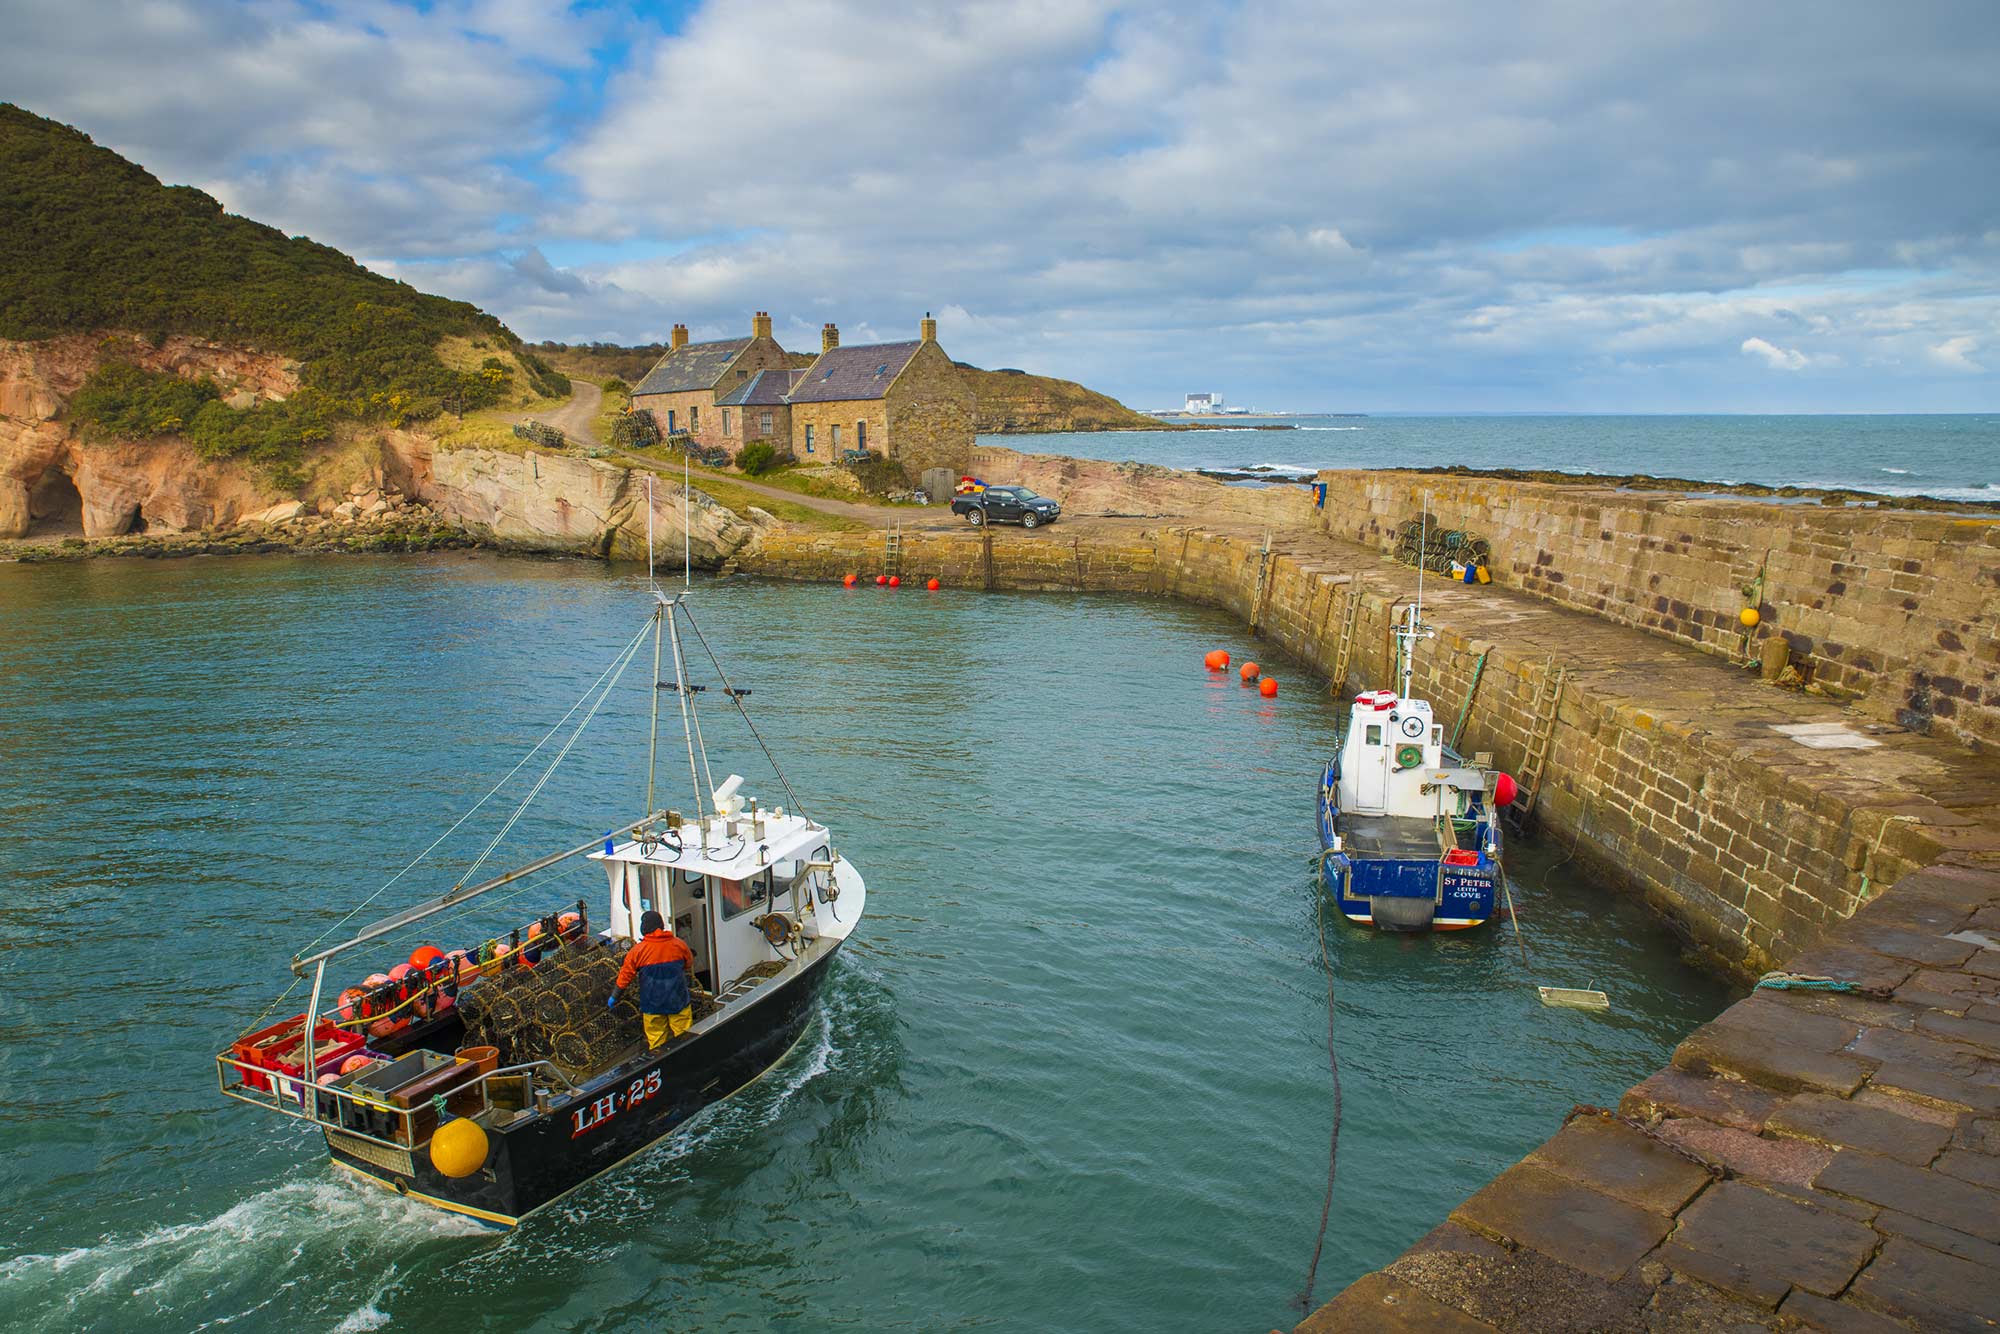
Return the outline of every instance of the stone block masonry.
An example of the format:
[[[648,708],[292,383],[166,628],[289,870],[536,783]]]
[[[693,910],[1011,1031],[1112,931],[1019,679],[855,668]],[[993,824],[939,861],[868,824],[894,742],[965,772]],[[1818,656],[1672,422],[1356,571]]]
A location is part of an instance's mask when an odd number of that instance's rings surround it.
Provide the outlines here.
[[[1435,523],[1484,536],[1494,547],[1493,576],[1500,583],[1734,660],[1758,654],[1762,637],[1779,636],[1804,675],[1838,696],[1858,699],[1871,716],[1977,745],[2000,742],[2000,514],[1961,515],[1626,491],[1606,485],[1514,481],[1477,475],[1328,471],[1324,530],[1334,537],[1389,551],[1401,524],[1420,515],[1427,494]],[[1747,633],[1737,618],[1744,605],[1756,605],[1761,624]]]

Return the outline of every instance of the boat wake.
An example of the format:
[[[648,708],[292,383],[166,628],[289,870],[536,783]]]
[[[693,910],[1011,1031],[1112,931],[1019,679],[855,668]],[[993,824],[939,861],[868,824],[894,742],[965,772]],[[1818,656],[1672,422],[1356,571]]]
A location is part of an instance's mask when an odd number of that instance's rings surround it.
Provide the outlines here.
[[[282,1184],[260,1192],[205,1221],[164,1226],[52,1254],[25,1254],[0,1262],[0,1316],[10,1328],[63,1330],[159,1322],[192,1328],[233,1322],[274,1305],[289,1316],[312,1314],[317,1322],[357,1331],[376,1327],[368,1314],[395,1283],[395,1256],[424,1241],[490,1234],[476,1222],[426,1208],[331,1174],[319,1179]],[[347,1282],[326,1282],[327,1273],[346,1274]],[[321,1300],[334,1304],[312,1312]]]

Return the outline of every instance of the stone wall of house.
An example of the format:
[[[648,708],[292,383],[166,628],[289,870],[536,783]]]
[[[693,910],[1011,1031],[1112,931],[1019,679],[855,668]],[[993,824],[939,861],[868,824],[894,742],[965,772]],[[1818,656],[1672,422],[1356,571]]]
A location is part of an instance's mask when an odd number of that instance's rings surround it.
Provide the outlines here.
[[[761,440],[767,441],[781,450],[792,448],[790,406],[782,404],[752,405],[729,408],[728,429],[725,433],[724,447],[733,454],[739,452],[743,446]]]
[[[711,421],[719,427],[719,418],[713,405],[714,393],[710,390],[703,389],[667,394],[635,394],[632,398],[632,409],[650,411],[662,435],[678,432],[688,432],[700,440],[704,434],[710,433]],[[699,430],[690,432],[690,421],[698,422]],[[723,444],[719,438],[709,443]]]
[[[941,467],[961,474],[968,466],[975,440],[976,395],[937,343],[926,341],[892,385],[888,393],[889,411],[887,453],[914,483],[926,468]]]
[[[798,459],[837,462],[842,451],[857,448],[857,423],[865,424],[865,446],[878,454],[883,452],[889,429],[888,405],[884,399],[793,404],[790,410],[792,448]],[[807,450],[807,427],[812,433],[812,449]]]
[[[737,450],[744,442],[736,409],[730,409],[732,431],[725,433],[722,424],[722,410],[715,405],[716,396],[730,392],[758,371],[785,369],[789,364],[784,349],[771,337],[754,337],[713,387],[665,394],[634,394],[631,407],[652,412],[661,432],[686,431],[699,446]]]
[[[1420,514],[1427,494],[1436,524],[1484,536],[1492,545],[1495,581],[1742,662],[1757,659],[1766,636],[1782,637],[1803,676],[1837,696],[1860,697],[1867,714],[1976,745],[2000,742],[2000,517],[1620,491],[1614,487],[1396,472],[1328,471],[1323,526],[1331,535],[1390,551],[1401,525]],[[1739,611],[1754,603],[1762,619],[1751,632],[1739,625]]]
[[[1934,860],[1940,848],[1923,827],[1898,819],[1902,796],[1828,791],[1786,757],[1787,739],[1762,726],[1752,731],[1691,726],[1664,718],[1656,683],[1581,642],[1556,656],[1529,641],[1509,642],[1469,590],[1459,602],[1427,600],[1427,617],[1441,632],[1420,657],[1416,686],[1452,728],[1468,695],[1462,749],[1490,752],[1501,769],[1519,770],[1539,724],[1544,675],[1561,666],[1573,673],[1559,697],[1538,817],[1543,830],[1606,881],[1638,893],[1687,940],[1724,967],[1750,973],[1771,967],[1856,910],[1867,891]],[[1266,550],[1257,542],[1175,526],[1111,536],[1064,536],[1060,526],[1038,535],[904,532],[900,572],[907,583],[935,576],[948,588],[1098,591],[1174,596],[1224,609],[1323,677],[1339,662],[1349,596],[1360,599],[1347,654],[1350,689],[1391,678],[1390,628],[1408,597],[1404,572],[1373,561],[1348,572]],[[773,531],[736,557],[746,572],[831,581],[881,571],[886,554],[883,534]],[[1682,686],[1702,698],[1706,676],[1730,670],[1695,660]]]

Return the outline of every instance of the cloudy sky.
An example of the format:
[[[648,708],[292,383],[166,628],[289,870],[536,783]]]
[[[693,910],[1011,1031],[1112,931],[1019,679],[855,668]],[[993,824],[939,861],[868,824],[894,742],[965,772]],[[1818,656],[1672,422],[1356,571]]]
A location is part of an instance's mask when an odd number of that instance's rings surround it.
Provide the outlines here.
[[[1077,378],[1141,406],[1163,406],[1198,388],[1267,408],[1355,410],[2000,411],[2000,7],[1989,0],[1490,4],[1491,0],[1127,5],[1090,0],[1001,0],[945,5],[817,0],[713,0],[684,4],[360,0],[9,0],[0,96],[79,127],[170,181],[200,185],[235,210],[336,246],[421,287],[477,301],[531,339],[655,341],[680,320],[702,337],[745,332],[752,309],[770,309],[787,345],[815,349],[821,322],[838,321],[846,341],[909,336],[930,308],[954,357]]]

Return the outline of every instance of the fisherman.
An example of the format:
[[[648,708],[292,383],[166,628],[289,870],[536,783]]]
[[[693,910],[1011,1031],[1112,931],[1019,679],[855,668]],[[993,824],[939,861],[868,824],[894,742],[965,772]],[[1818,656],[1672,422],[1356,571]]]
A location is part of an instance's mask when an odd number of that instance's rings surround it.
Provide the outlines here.
[[[637,978],[640,983],[639,1006],[649,1050],[659,1048],[668,1038],[683,1035],[693,1023],[688,970],[696,959],[691,949],[668,929],[660,912],[648,909],[641,918],[642,939],[629,950],[616,980],[616,989],[608,999],[608,1007],[615,1008],[621,993]]]

